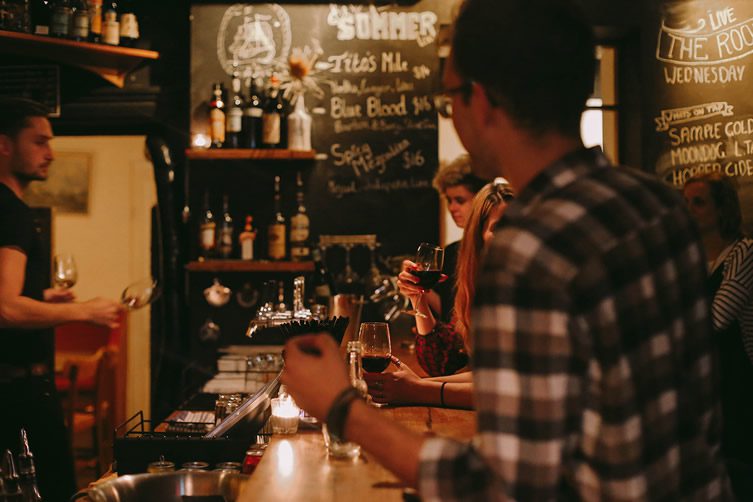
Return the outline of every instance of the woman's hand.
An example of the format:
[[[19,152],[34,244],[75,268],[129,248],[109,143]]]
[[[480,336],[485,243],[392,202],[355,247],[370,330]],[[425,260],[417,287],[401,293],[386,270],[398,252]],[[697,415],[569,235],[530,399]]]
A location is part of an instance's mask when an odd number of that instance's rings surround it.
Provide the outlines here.
[[[417,284],[419,280],[418,277],[411,273],[410,270],[418,267],[415,263],[409,260],[404,260],[402,264],[402,269],[398,277],[398,287],[400,291],[404,296],[408,297],[415,309],[418,298],[425,290]]]
[[[68,303],[74,301],[76,298],[75,293],[71,289],[65,288],[47,288],[43,292],[44,301],[52,303]]]
[[[422,390],[425,386],[425,382],[407,366],[403,364],[398,364],[399,370],[387,373],[364,373],[364,378],[366,381],[369,389],[369,393],[375,402],[380,403],[402,404],[415,403],[420,403],[426,399],[424,395],[422,399]]]

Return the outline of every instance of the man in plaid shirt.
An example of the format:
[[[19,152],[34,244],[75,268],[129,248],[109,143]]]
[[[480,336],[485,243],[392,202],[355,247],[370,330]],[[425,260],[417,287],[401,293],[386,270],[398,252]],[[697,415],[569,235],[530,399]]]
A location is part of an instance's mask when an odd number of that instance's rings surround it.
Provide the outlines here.
[[[345,438],[356,441],[406,481],[418,487],[423,500],[576,500],[601,501],[670,500],[724,500],[731,497],[719,450],[720,425],[715,358],[711,347],[709,307],[705,295],[705,259],[696,233],[678,196],[653,177],[629,169],[613,167],[599,150],[585,150],[579,138],[579,118],[592,88],[594,67],[592,30],[569,0],[466,0],[456,22],[452,48],[443,79],[445,106],[481,177],[505,176],[518,194],[501,219],[479,276],[472,325],[474,392],[478,415],[478,434],[471,444],[417,437],[382,418],[363,403],[349,400],[344,373],[335,345],[328,337],[309,336],[288,343],[284,380],[296,400],[308,411],[340,428]]]

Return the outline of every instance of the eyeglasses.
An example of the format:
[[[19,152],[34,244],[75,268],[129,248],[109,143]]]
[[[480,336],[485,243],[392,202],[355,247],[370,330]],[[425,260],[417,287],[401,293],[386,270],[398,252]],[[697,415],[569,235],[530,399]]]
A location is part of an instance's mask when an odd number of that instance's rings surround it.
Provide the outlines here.
[[[458,86],[440,91],[434,94],[433,99],[435,108],[439,114],[441,116],[445,118],[452,118],[452,96],[455,94],[460,93],[467,97],[471,94],[473,82],[471,81],[466,81]]]

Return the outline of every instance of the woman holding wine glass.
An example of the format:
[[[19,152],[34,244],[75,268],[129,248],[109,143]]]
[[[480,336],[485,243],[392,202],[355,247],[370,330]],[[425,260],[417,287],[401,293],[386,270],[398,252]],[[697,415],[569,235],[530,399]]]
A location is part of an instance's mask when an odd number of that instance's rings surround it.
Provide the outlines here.
[[[453,323],[444,323],[434,317],[430,309],[426,309],[427,317],[416,317],[416,353],[419,364],[433,378],[452,374],[465,367],[468,361],[468,346],[470,323],[470,307],[474,292],[475,278],[484,247],[491,238],[494,227],[502,216],[509,200],[514,196],[510,185],[499,179],[481,189],[474,199],[471,212],[458,259],[455,305]],[[426,387],[436,387],[428,379],[424,381],[414,374],[410,375],[398,372],[390,375],[391,382],[382,381],[382,398],[403,400],[418,399]],[[412,272],[404,271],[400,274],[398,283],[402,293],[410,298],[417,310],[422,309],[422,288]],[[470,381],[467,374],[463,379]]]

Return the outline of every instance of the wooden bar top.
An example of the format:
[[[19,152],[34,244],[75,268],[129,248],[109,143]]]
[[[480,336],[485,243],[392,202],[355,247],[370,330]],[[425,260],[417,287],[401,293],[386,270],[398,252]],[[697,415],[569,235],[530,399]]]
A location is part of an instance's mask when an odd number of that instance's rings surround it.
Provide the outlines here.
[[[243,488],[238,500],[295,501],[327,502],[345,500],[391,502],[402,502],[405,485],[363,450],[359,458],[352,460],[330,459],[325,448],[321,430],[300,430],[295,435],[274,435],[260,463]],[[462,440],[469,440],[476,430],[475,411],[422,407],[390,407],[378,410],[412,431]]]

